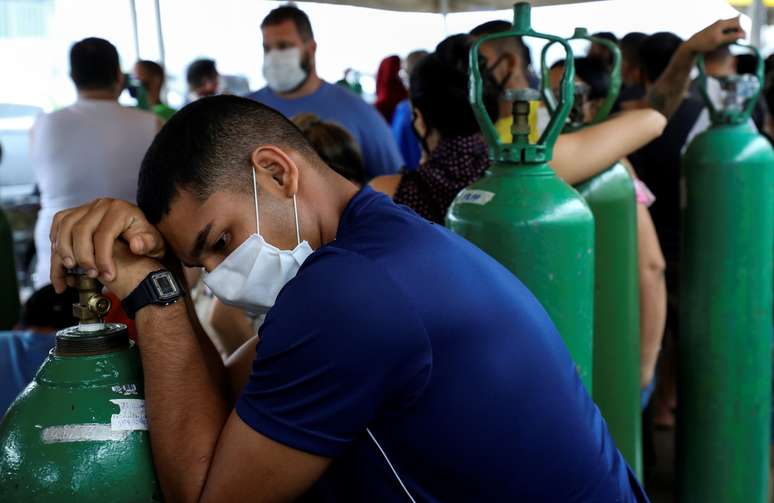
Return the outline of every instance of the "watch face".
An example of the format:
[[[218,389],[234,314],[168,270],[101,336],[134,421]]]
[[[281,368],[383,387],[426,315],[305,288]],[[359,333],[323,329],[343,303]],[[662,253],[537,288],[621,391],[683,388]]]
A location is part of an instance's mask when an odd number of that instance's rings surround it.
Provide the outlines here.
[[[179,296],[179,289],[171,273],[166,271],[152,275],[152,281],[160,300],[165,300]]]

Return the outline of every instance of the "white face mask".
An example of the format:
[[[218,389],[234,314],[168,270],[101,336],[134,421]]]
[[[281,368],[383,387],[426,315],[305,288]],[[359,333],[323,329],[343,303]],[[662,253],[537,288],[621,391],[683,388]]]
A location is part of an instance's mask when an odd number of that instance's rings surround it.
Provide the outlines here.
[[[283,49],[274,49],[269,51],[264,55],[263,68],[263,75],[267,82],[269,88],[278,93],[282,93],[294,90],[300,86],[307,78],[307,72],[302,68],[301,61],[301,49],[297,47]]]
[[[544,107],[540,107],[537,111],[537,118],[536,123],[538,135],[542,135],[545,130],[550,122],[551,116],[547,109]]]
[[[259,315],[264,314],[273,306],[280,291],[296,274],[301,265],[313,252],[307,241],[300,242],[300,235],[295,195],[293,197],[297,241],[298,245],[292,250],[281,250],[266,242],[259,232],[258,200],[255,179],[255,171],[253,171],[253,181],[256,217],[256,233],[252,235],[230,254],[210,273],[202,280],[217,298],[224,303]]]

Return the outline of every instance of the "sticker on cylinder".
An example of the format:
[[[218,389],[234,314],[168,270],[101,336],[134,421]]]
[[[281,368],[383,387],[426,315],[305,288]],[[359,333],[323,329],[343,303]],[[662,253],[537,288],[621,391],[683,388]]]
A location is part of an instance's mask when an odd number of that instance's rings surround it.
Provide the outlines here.
[[[465,189],[460,192],[456,199],[456,203],[467,203],[480,205],[484,205],[490,202],[495,197],[495,193],[489,191],[473,189]]]
[[[42,430],[41,435],[41,440],[45,444],[83,442],[121,441],[128,435],[128,431],[117,431],[111,428],[110,425],[98,423],[86,423],[84,424],[73,424],[50,426]]]
[[[116,393],[123,395],[138,395],[138,392],[136,384],[124,384],[122,385],[115,385],[111,387],[111,390]]]
[[[119,406],[119,413],[111,416],[111,430],[118,431],[147,430],[147,422],[145,412],[145,401],[142,399],[113,399],[109,401]]]

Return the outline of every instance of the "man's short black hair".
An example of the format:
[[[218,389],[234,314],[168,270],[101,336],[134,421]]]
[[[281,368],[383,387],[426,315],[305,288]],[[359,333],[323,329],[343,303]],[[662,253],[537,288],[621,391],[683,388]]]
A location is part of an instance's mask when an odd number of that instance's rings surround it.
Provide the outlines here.
[[[119,57],[116,48],[107,40],[91,37],[75,43],[70,50],[70,75],[77,89],[82,90],[104,89],[114,86],[118,81],[120,69]]]
[[[493,20],[481,24],[477,26],[470,31],[470,35],[474,37],[479,38],[487,35],[511,31],[513,26],[511,22],[503,20]],[[522,37],[518,37],[502,39],[494,42],[498,52],[501,53],[503,49],[506,49],[508,44],[513,44],[513,47],[518,46],[522,56],[524,69],[528,67],[532,64],[531,54]]]
[[[251,154],[259,145],[268,144],[293,150],[322,165],[322,161],[297,127],[276,110],[249,99],[230,95],[221,95],[200,99],[186,106],[168,120],[157,135],[145,155],[139,172],[137,202],[151,224],[157,224],[170,210],[171,204],[181,188],[191,192],[200,200],[204,201],[216,190],[250,191]]]
[[[188,66],[186,73],[186,79],[189,86],[195,88],[200,86],[206,78],[215,78],[219,75],[216,66],[215,61],[211,59],[197,59]]]
[[[564,67],[566,63],[566,59],[563,58],[556,61],[550,65],[549,70],[553,70],[557,68]]]
[[[440,43],[433,52],[418,63],[410,77],[410,96],[412,105],[421,112],[428,131],[435,129],[443,139],[474,134],[480,130],[468,99],[469,65],[469,54],[473,39],[468,35],[460,34],[449,37]],[[483,81],[483,102],[493,124],[498,118],[498,102],[499,92],[494,79],[486,68],[484,58],[479,58],[480,68]]]
[[[675,34],[670,32],[658,32],[647,37],[641,44],[638,52],[640,63],[640,67],[648,82],[655,82],[667,67],[672,57],[678,48],[684,42],[681,38]]]
[[[508,31],[512,30],[512,23],[504,20],[493,20],[481,24],[477,26],[470,31],[470,36],[479,37],[486,35]]]
[[[610,73],[607,66],[600,59],[585,57],[581,57],[574,60],[574,65],[576,77],[587,84],[589,87],[589,99],[593,100],[606,97],[610,86]]]
[[[617,44],[618,43],[618,39],[616,35],[614,33],[610,32],[598,32],[591,35],[594,38],[600,38],[611,41],[612,42]]]
[[[640,32],[630,32],[620,39],[619,44],[622,58],[634,65],[639,65],[639,49],[642,43],[648,36],[647,34]]]
[[[285,5],[274,9],[264,18],[261,24],[261,30],[267,26],[272,26],[280,24],[287,21],[293,22],[302,40],[306,41],[315,39],[310,21],[306,13],[297,7],[292,5]]]
[[[62,329],[78,323],[73,314],[72,304],[78,303],[78,291],[73,288],[67,288],[63,294],[57,294],[52,285],[47,285],[33,293],[23,306],[19,325],[25,328],[47,328]]]
[[[755,74],[757,69],[758,58],[753,54],[744,53],[746,54],[740,54],[735,56],[736,70],[738,74]],[[734,56],[730,53],[729,51],[729,56]]]
[[[160,64],[150,60],[139,60],[136,64],[143,67],[150,74],[160,78],[163,84],[165,77],[165,73],[164,69]]]

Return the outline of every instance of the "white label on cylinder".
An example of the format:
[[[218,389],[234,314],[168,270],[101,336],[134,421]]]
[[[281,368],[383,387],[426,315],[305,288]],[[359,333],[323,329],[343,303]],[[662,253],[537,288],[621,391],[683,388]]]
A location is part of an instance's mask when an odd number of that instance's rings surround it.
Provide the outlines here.
[[[41,439],[44,444],[81,442],[88,441],[119,441],[124,439],[128,435],[128,431],[114,431],[111,427],[111,425],[98,423],[86,423],[84,424],[75,424],[51,426],[44,428],[41,432]]]
[[[145,412],[145,401],[142,399],[113,399],[109,402],[119,405],[119,414],[113,414],[111,418],[111,430],[116,431],[148,430]]]
[[[472,189],[465,189],[458,194],[455,203],[467,203],[480,205],[484,205],[490,202],[495,197],[495,193],[489,191]]]

